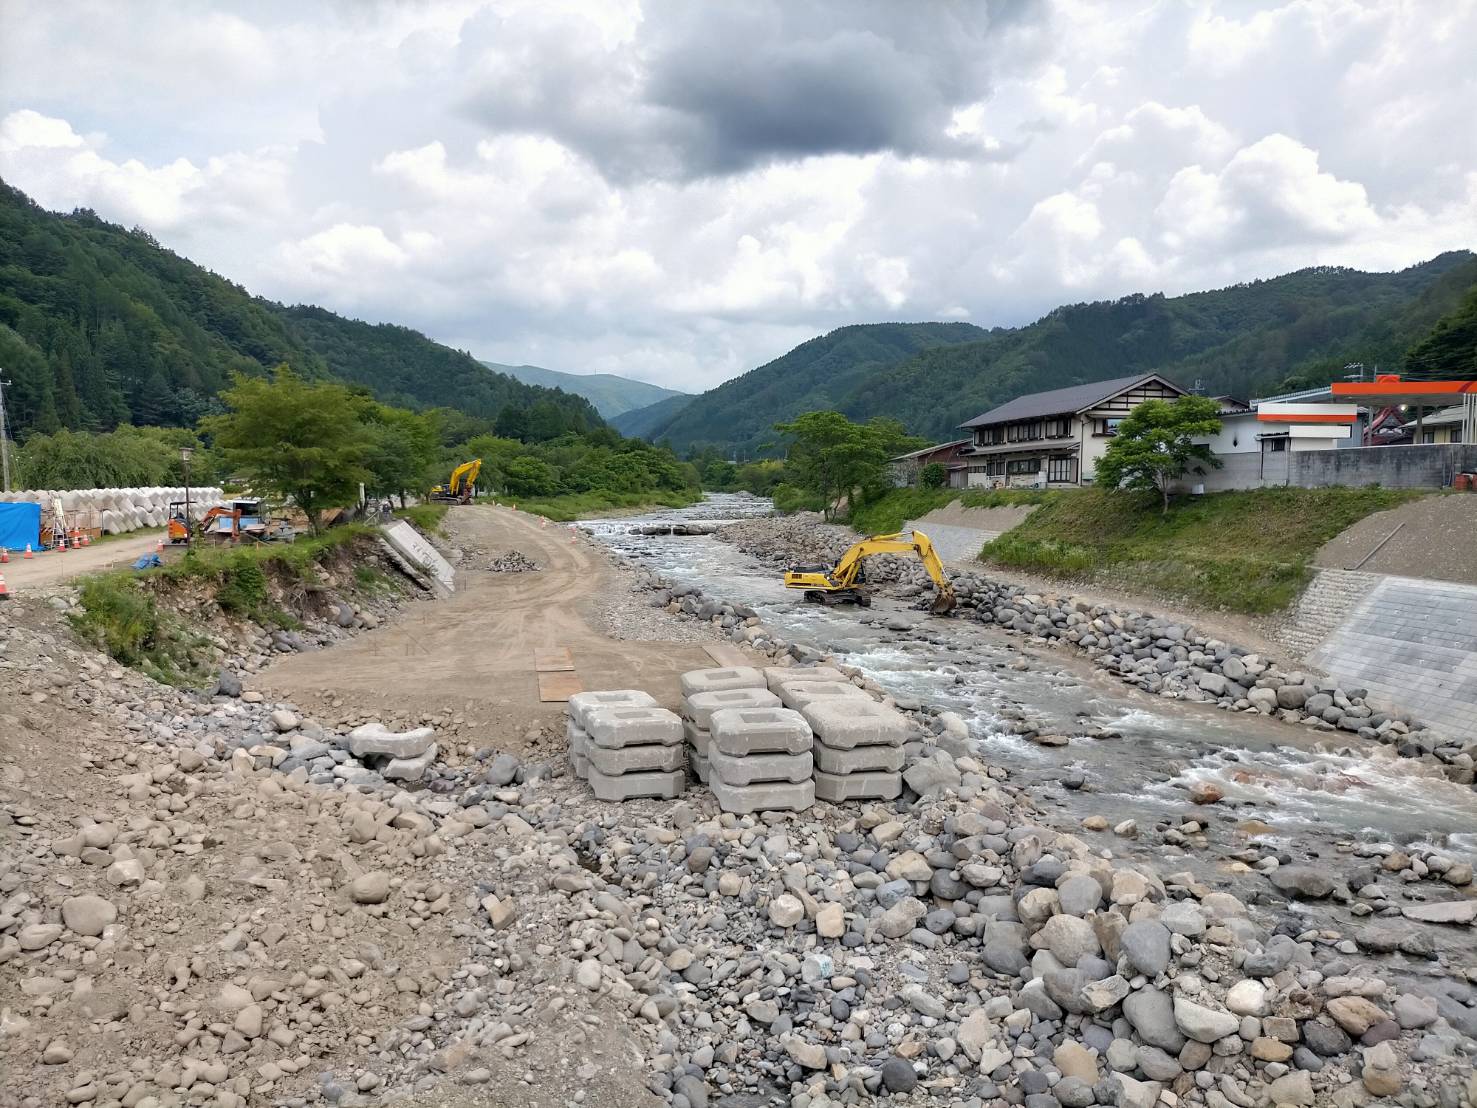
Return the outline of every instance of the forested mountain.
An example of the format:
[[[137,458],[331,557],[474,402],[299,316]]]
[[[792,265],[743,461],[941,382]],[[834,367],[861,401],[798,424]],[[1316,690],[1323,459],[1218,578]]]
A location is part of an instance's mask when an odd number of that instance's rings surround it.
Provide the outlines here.
[[[236,370],[253,373],[285,361],[309,378],[333,377],[364,386],[382,401],[418,408],[447,406],[490,419],[511,408],[540,415],[542,421],[573,429],[600,425],[601,419],[586,399],[492,373],[471,357],[403,327],[365,324],[313,307],[286,307],[261,298],[167,250],[141,230],[128,231],[84,210],[65,215],[44,211],[19,191],[0,181],[0,367],[12,383],[6,393],[10,430],[108,429],[125,422],[141,425],[188,425],[216,408],[215,398]]]
[[[650,440],[653,432],[664,427],[696,397],[689,394],[677,394],[647,406],[622,413],[607,422],[623,435]]]
[[[668,440],[679,450],[695,444],[712,444],[750,454],[774,439],[773,424],[808,411],[834,408],[855,415],[877,414],[856,397],[864,393],[867,381],[918,352],[981,339],[990,333],[967,323],[886,323],[846,326],[802,344],[776,360],[722,384],[682,407],[671,419],[648,435],[654,440]]]
[[[1459,305],[1436,323],[1429,334],[1409,351],[1406,360],[1406,371],[1410,376],[1427,379],[1477,379],[1477,283],[1469,288]]]
[[[910,431],[938,439],[951,438],[960,422],[1022,394],[1155,369],[1188,387],[1199,381],[1205,392],[1250,397],[1284,387],[1327,382],[1352,361],[1389,372],[1402,370],[1405,354],[1477,285],[1477,256],[1461,250],[1393,274],[1322,267],[1214,291],[1171,297],[1155,294],[1061,307],[1029,326],[985,332],[963,324],[880,325],[842,328],[694,399],[679,414],[645,432],[649,439],[670,441],[679,449],[710,444],[749,457],[772,439],[769,426],[805,410],[830,407],[858,419],[882,414],[900,419]],[[948,337],[888,358],[887,339],[901,330]]]
[[[495,372],[509,376],[527,384],[559,389],[590,401],[602,417],[609,421],[620,414],[647,407],[663,400],[674,398],[691,398],[689,394],[617,375],[600,373],[588,374],[567,373],[530,365],[508,365],[483,361],[482,365]]]

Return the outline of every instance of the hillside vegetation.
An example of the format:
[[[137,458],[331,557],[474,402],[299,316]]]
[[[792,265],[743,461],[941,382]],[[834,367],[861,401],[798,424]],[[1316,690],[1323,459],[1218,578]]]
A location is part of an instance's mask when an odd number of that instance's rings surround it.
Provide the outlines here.
[[[864,395],[867,380],[926,348],[981,339],[987,332],[965,323],[886,323],[845,327],[806,342],[780,358],[706,392],[678,410],[672,419],[645,436],[655,441],[668,441],[677,449],[709,443],[735,448],[742,456],[750,456],[779,441],[773,425],[810,411],[836,410],[853,418],[896,414],[869,404]]]
[[[1353,360],[1390,372],[1403,369],[1406,351],[1422,340],[1477,287],[1477,256],[1460,250],[1396,273],[1377,273],[1322,267],[1214,291],[1172,297],[1156,294],[1061,307],[1029,326],[986,332],[966,324],[880,324],[841,328],[692,400],[675,416],[643,433],[681,449],[706,443],[747,456],[767,450],[774,439],[769,427],[802,411],[829,408],[859,420],[882,414],[901,420],[908,431],[940,441],[954,436],[959,423],[1022,394],[1154,370],[1211,394],[1254,395],[1327,382]],[[1448,342],[1446,361],[1422,358],[1421,366],[1453,368],[1464,347]]]
[[[1108,585],[1227,611],[1266,614],[1290,605],[1309,579],[1311,559],[1324,543],[1369,514],[1394,507],[1425,494],[1419,491],[1366,488],[1278,488],[1218,493],[1179,500],[1163,515],[1157,496],[1087,489],[1044,492],[1040,506],[1020,525],[984,546],[980,558],[990,563]]]
[[[385,402],[414,408],[451,407],[485,419],[511,409],[539,413],[562,433],[601,425],[600,417],[585,399],[492,373],[471,357],[403,327],[370,325],[312,307],[289,308],[248,294],[243,288],[167,250],[141,230],[125,230],[83,210],[66,215],[44,211],[22,193],[0,182],[0,365],[13,383],[6,391],[11,433],[67,429],[108,430],[120,424],[186,426],[219,409],[216,398],[236,371],[255,375],[284,362],[309,379],[335,378],[363,387]]]
[[[688,394],[678,394],[646,406],[628,411],[609,419],[610,425],[624,435],[655,440],[655,433],[661,430],[695,398]]]
[[[482,365],[493,372],[511,377],[526,384],[558,389],[588,399],[601,416],[608,421],[624,413],[648,407],[661,401],[675,398],[690,399],[690,394],[613,374],[598,373],[586,374],[566,373],[530,365],[509,365],[484,361]]]

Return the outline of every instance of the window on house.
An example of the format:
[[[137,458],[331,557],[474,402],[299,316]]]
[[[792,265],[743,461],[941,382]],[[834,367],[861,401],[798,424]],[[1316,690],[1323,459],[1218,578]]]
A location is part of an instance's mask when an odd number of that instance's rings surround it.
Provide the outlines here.
[[[989,476],[998,477],[1005,476],[1006,470],[1006,464],[1004,459],[993,459],[988,464],[988,468],[987,472]]]
[[[1076,458],[1069,457],[1053,457],[1048,460],[1048,481],[1053,483],[1076,482]]]
[[[1263,441],[1265,450],[1272,452],[1283,452],[1287,450],[1288,442],[1287,438],[1274,438]]]
[[[1071,420],[1069,416],[1048,421],[1047,425],[1046,438],[1061,438],[1068,437],[1071,433]]]
[[[1007,465],[1007,475],[1025,475],[1036,474],[1040,472],[1040,458],[1027,458],[1010,460]]]
[[[1116,434],[1123,417],[1110,417],[1096,420],[1094,432],[1098,437],[1110,437]]]
[[[1435,440],[1435,431],[1425,431],[1422,433],[1421,442],[1423,444],[1434,444]]]

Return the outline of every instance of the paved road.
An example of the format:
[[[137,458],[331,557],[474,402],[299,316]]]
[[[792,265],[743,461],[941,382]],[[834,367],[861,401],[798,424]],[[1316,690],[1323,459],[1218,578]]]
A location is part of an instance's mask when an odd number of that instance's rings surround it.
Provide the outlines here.
[[[544,567],[535,572],[503,575],[470,568],[458,571],[457,592],[448,599],[411,608],[391,626],[323,651],[287,656],[259,674],[254,684],[310,708],[339,694],[350,704],[382,706],[386,718],[454,709],[487,729],[487,744],[514,750],[523,729],[559,718],[564,705],[540,703],[533,650],[567,647],[585,690],[643,688],[670,708],[680,700],[679,673],[713,665],[699,645],[613,639],[591,626],[586,614],[587,603],[601,588],[626,586],[614,579],[603,551],[582,538],[572,544],[566,527],[540,528],[537,517],[508,509],[480,505],[452,508],[445,523],[452,544],[476,552],[480,562],[509,549],[518,550]]]
[[[20,552],[10,552],[10,562],[0,567],[9,589],[13,593],[57,584],[78,576],[119,565],[133,563],[141,554],[154,550],[164,529],[152,529],[64,553],[50,552],[37,554],[31,561],[24,560]]]

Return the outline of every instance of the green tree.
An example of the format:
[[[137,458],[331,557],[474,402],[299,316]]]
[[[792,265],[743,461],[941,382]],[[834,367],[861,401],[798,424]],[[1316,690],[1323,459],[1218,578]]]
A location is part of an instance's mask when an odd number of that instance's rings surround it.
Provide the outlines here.
[[[1218,401],[1206,397],[1183,395],[1171,402],[1150,399],[1139,404],[1120,424],[1103,457],[1097,464],[1093,481],[1104,488],[1160,492],[1163,502],[1162,515],[1168,512],[1171,485],[1189,471],[1204,472],[1206,467],[1219,468],[1222,464],[1207,445],[1193,440],[1215,435],[1221,428]]]
[[[371,477],[365,482],[367,491],[376,495],[399,495],[403,506],[407,492],[425,492],[431,464],[439,456],[437,423],[433,416],[385,406],[373,401],[365,401],[358,416],[365,427],[367,446],[365,464]]]
[[[356,501],[359,484],[372,478],[365,462],[370,452],[369,436],[358,417],[358,400],[344,385],[306,382],[284,363],[267,378],[238,376],[233,387],[221,395],[229,410],[225,414],[207,419],[204,425],[233,471],[247,478],[255,492],[293,501],[305,513],[314,532],[321,530],[321,512]]]
[[[503,466],[503,486],[508,494],[521,497],[530,497],[554,495],[560,491],[559,474],[553,467],[540,459],[525,455],[511,459]]]
[[[907,435],[898,421],[879,417],[861,425],[853,422],[837,411],[808,412],[791,421],[775,425],[777,430],[791,438],[786,461],[787,481],[821,498],[828,519],[842,500],[852,503],[865,493],[879,491],[886,486],[886,467],[890,458],[920,448],[925,442]]]
[[[1410,349],[1405,360],[1407,374],[1426,379],[1477,379],[1477,286],[1473,286],[1456,310],[1441,318],[1427,337]]]
[[[922,467],[919,476],[919,485],[924,488],[942,488],[946,486],[948,481],[948,468],[941,463],[933,462]]]

